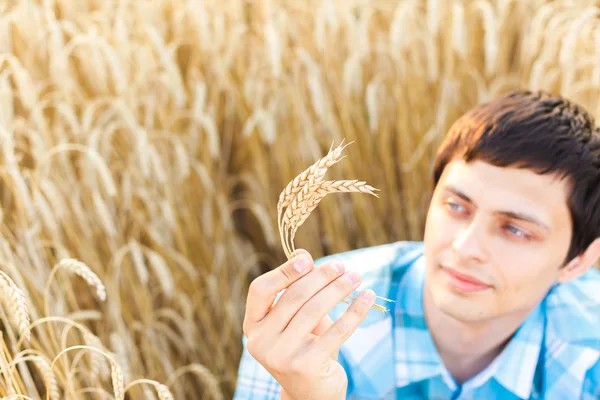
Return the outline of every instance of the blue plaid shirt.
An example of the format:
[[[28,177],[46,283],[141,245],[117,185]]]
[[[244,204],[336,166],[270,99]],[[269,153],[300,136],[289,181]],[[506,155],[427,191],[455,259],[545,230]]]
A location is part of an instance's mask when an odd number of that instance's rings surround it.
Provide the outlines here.
[[[316,260],[317,265],[333,259],[341,260],[348,269],[358,269],[364,278],[358,292],[370,287],[379,295],[395,300],[388,314],[373,310],[340,349],[339,360],[347,372],[349,383],[346,399],[512,399],[583,400],[600,399],[600,272],[591,270],[572,282],[553,286],[542,303],[532,312],[519,328],[509,343],[487,368],[459,386],[444,366],[425,323],[422,301],[425,268],[422,242],[397,242],[337,254]],[[237,386],[233,400],[279,400],[281,386],[247,351],[243,337],[244,349],[239,367]],[[347,306],[342,303],[334,308],[330,315],[334,320],[342,315]]]

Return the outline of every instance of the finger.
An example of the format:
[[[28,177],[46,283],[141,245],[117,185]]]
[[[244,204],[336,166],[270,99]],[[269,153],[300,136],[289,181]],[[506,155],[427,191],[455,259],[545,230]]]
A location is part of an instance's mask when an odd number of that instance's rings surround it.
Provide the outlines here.
[[[296,251],[297,255],[293,257],[279,267],[256,278],[250,285],[246,305],[245,324],[258,322],[265,317],[276,298],[277,294],[289,286],[294,282],[312,270],[314,264],[312,258],[308,252],[304,251]]]
[[[328,315],[323,318],[315,328],[311,333],[312,334],[316,336],[320,336],[332,326],[333,322],[333,320]],[[338,352],[336,352],[332,354],[331,353],[331,357],[336,360],[338,360],[338,356],[339,356]]]
[[[342,300],[354,291],[360,285],[361,277],[357,271],[350,271],[334,280],[317,293],[308,301],[302,307],[294,316],[288,325],[285,329],[286,340],[294,342],[304,337],[311,332],[321,319],[328,313]],[[308,280],[308,276],[304,279]]]
[[[279,299],[267,317],[260,323],[267,326],[260,328],[270,332],[283,332],[299,310],[316,294],[333,281],[344,273],[344,266],[339,262],[333,261],[320,266],[314,269],[309,273],[289,286]],[[304,332],[303,336],[309,334],[328,311],[329,310],[320,310],[320,315],[317,319],[315,315],[310,322],[311,326]]]
[[[320,320],[316,327],[312,330],[311,334],[318,336],[322,335],[333,323],[333,320],[327,314],[325,317]]]
[[[343,343],[350,337],[367,315],[375,301],[375,293],[370,289],[362,292],[350,306],[342,316],[334,322],[332,326],[317,339],[312,347],[315,357],[329,357],[333,354],[338,352]]]
[[[310,256],[310,253],[307,251],[303,249],[297,249],[292,252],[290,259],[295,257],[296,256],[304,253]],[[275,299],[271,304],[268,309],[268,312],[270,312],[276,303],[277,300]]]

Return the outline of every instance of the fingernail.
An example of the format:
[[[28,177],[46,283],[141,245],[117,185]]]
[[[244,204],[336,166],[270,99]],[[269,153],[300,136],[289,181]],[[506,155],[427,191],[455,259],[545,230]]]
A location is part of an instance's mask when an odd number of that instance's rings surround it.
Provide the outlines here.
[[[310,261],[308,256],[304,255],[300,255],[294,263],[293,266],[299,273],[303,273],[307,271],[309,269],[310,265]]]
[[[337,261],[333,261],[331,264],[331,265],[335,270],[338,274],[339,274],[343,273],[344,269],[344,267],[342,263]]]
[[[375,294],[371,289],[364,291],[360,296],[361,301],[368,304],[374,302],[375,298]]]
[[[357,283],[360,279],[360,274],[356,271],[351,271],[346,274],[346,278],[352,283]]]

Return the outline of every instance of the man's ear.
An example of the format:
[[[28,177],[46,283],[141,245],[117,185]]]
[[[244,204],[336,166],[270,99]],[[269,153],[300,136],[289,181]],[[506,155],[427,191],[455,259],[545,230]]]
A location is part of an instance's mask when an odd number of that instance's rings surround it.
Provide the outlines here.
[[[596,238],[583,253],[573,259],[565,266],[560,270],[557,279],[558,283],[565,283],[574,279],[580,276],[597,263],[600,258],[600,238]]]

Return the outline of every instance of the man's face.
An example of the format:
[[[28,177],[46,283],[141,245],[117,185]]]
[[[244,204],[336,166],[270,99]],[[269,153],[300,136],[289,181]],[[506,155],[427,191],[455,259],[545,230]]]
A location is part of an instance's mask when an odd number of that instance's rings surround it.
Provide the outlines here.
[[[463,322],[481,322],[501,316],[525,315],[541,301],[558,276],[568,251],[572,233],[572,225],[567,204],[567,184],[548,175],[538,175],[529,170],[497,167],[481,161],[466,162],[456,159],[447,165],[434,192],[425,227],[426,289],[430,291],[435,307],[444,313]]]

